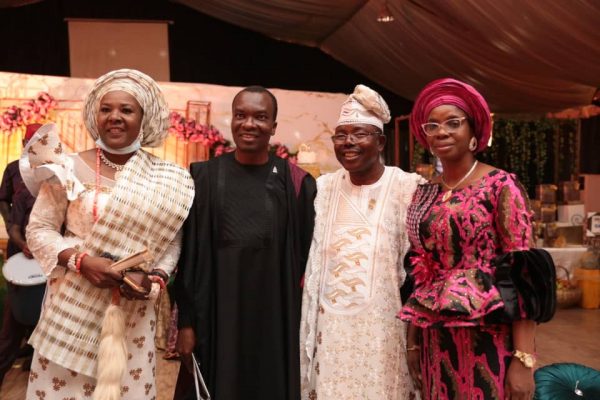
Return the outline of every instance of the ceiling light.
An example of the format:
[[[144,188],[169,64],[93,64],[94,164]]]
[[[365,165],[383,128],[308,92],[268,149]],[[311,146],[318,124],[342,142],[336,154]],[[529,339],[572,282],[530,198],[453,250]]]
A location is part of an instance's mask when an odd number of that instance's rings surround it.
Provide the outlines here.
[[[388,7],[387,2],[388,1],[384,1],[381,8],[379,14],[378,12],[377,21],[380,22],[385,23],[394,21],[394,18]]]

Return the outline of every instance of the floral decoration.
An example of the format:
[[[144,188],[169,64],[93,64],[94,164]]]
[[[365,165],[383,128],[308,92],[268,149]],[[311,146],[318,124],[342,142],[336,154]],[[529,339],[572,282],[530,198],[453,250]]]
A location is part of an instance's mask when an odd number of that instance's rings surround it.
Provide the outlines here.
[[[43,123],[47,120],[50,113],[53,109],[57,107],[58,103],[48,92],[40,92],[35,99],[30,100],[24,103],[19,106],[15,105],[11,106],[0,115],[0,130],[10,134],[12,132],[20,127],[35,123]]]
[[[420,251],[416,251],[416,255],[410,258],[411,264],[415,265],[413,272],[416,286],[420,286],[424,284],[430,284],[441,270],[439,263],[435,261],[432,252]]]
[[[288,147],[278,142],[274,142],[269,144],[269,152],[273,153],[277,156],[284,159],[288,159],[291,163],[296,164],[297,162],[297,153],[290,152]]]
[[[216,127],[197,123],[194,119],[187,119],[177,112],[170,112],[170,125],[169,132],[180,140],[195,143],[201,143],[209,149],[210,155],[215,157],[234,150],[229,140],[225,139]]]

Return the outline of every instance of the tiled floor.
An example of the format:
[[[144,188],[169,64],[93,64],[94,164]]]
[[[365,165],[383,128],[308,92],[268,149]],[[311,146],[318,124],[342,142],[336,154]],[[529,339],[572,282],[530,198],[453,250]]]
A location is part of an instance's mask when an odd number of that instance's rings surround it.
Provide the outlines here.
[[[538,360],[540,366],[558,362],[573,362],[583,364],[600,370],[600,310],[585,310],[576,308],[567,310],[559,310],[551,322],[539,326],[537,335],[538,353]],[[179,363],[175,361],[166,361],[162,359],[162,353],[159,353],[157,368],[158,380],[157,384],[159,391],[158,400],[171,400],[178,371]],[[0,400],[24,400],[27,381],[27,373],[22,372],[17,364],[6,376],[0,392]]]

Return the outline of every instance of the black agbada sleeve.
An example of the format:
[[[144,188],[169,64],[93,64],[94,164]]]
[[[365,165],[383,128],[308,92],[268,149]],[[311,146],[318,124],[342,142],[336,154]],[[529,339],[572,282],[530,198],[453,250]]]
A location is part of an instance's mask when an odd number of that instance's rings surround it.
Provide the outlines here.
[[[208,162],[192,164],[190,170],[195,186],[195,199],[183,229],[182,249],[175,281],[175,297],[178,308],[178,327],[194,327],[198,338],[198,329],[209,328],[209,320],[212,306],[213,258],[214,254],[211,237],[212,225],[210,202],[211,189],[210,184]]]
[[[303,180],[297,199],[299,222],[300,258],[300,276],[303,276],[305,269],[311,244],[314,229],[315,215],[314,202],[317,192],[315,179],[311,175],[307,174]]]

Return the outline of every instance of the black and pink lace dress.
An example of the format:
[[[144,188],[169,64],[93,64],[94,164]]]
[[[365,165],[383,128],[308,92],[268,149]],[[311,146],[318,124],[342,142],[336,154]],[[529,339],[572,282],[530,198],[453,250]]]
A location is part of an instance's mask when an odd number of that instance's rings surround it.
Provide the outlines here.
[[[398,315],[403,320],[423,328],[421,367],[424,382],[423,395],[425,399],[504,399],[504,377],[511,359],[512,342],[510,325],[488,323],[490,314],[503,307],[502,298],[493,283],[493,258],[506,252],[530,249],[532,240],[532,217],[525,192],[514,176],[496,168],[473,184],[462,189],[456,189],[447,201],[442,201],[442,192],[437,184],[420,185],[415,194],[407,222],[412,246],[416,254],[411,260],[414,266],[415,290]]]

